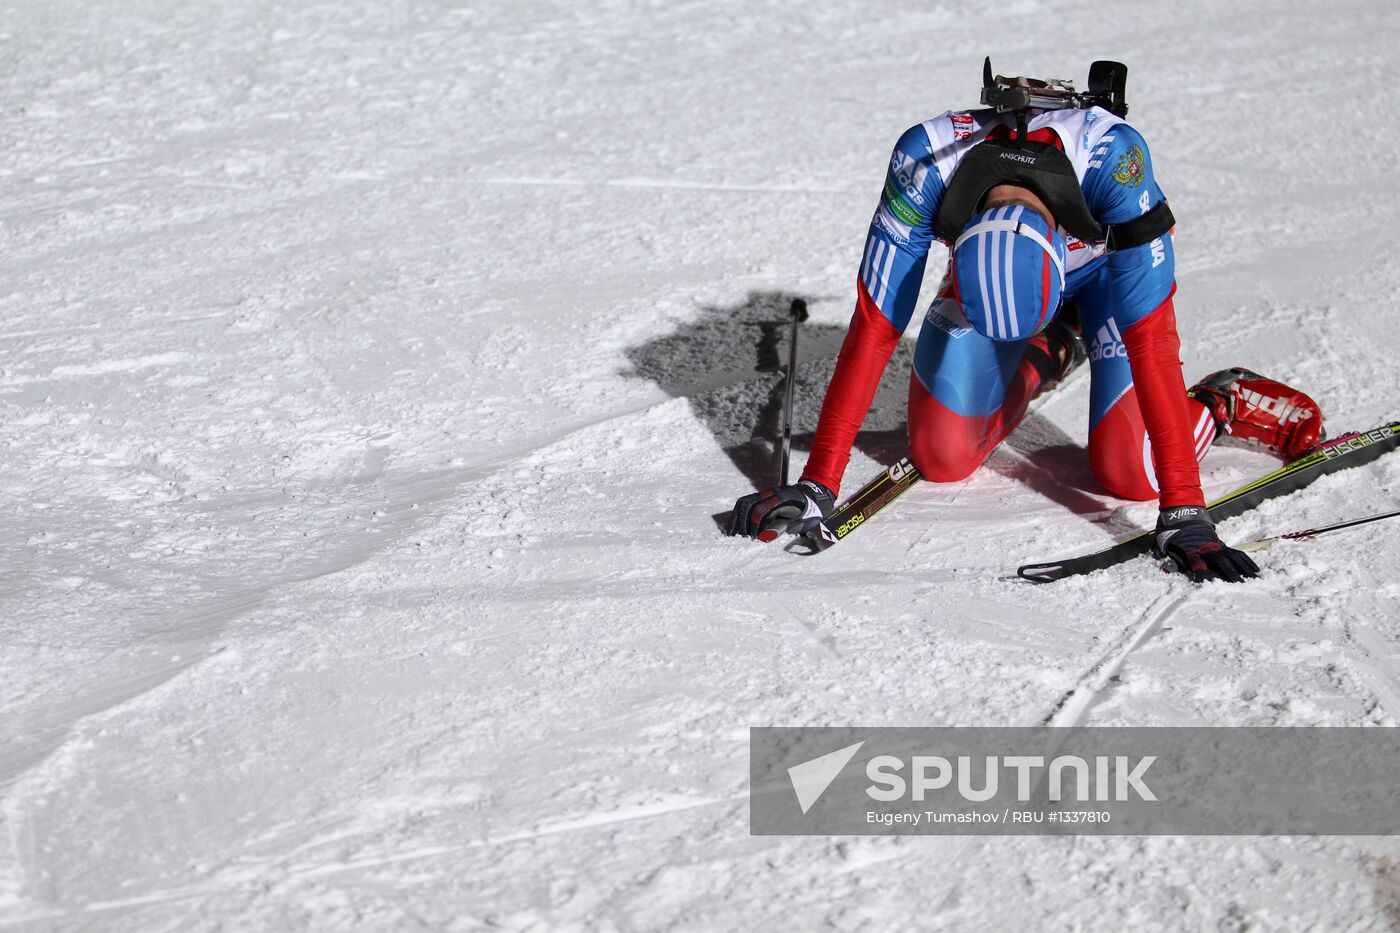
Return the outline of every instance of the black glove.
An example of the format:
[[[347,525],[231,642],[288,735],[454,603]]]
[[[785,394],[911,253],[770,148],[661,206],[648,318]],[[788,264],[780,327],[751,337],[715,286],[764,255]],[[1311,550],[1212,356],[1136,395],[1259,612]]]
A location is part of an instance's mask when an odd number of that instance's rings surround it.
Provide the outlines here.
[[[813,530],[834,507],[834,497],[831,491],[818,482],[803,478],[796,484],[769,489],[741,497],[735,504],[727,534],[755,537],[763,541],[772,541],[785,529],[802,536]]]
[[[1259,569],[1250,556],[1221,542],[1206,509],[1197,505],[1161,509],[1157,523],[1153,553],[1158,558],[1170,557],[1181,571],[1197,583],[1216,578],[1232,582],[1240,582],[1245,578],[1258,576]]]

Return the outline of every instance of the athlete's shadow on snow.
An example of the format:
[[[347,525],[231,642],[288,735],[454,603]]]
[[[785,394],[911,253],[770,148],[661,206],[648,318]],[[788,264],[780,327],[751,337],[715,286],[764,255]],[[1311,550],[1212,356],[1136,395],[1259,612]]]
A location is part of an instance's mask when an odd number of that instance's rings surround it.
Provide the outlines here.
[[[742,303],[729,306],[702,306],[700,315],[673,332],[627,351],[633,375],[654,382],[672,396],[687,398],[693,411],[754,489],[769,487],[778,482],[785,368],[788,354],[791,301],[800,297],[814,305],[818,299],[782,291],[751,292]],[[799,472],[810,444],[822,402],[847,326],[809,322],[800,325],[793,436],[793,479]],[[857,447],[880,463],[902,457],[906,444],[903,413],[912,348],[902,343],[884,377],[865,428],[857,438]]]
[[[1046,498],[1059,504],[1074,514],[1091,515],[1106,513],[1111,507],[1103,498],[1106,494],[1098,484],[1089,463],[1087,451],[1069,435],[1038,413],[1030,413],[983,467],[1023,484]],[[1020,456],[998,456],[1006,447]]]
[[[772,486],[778,481],[784,376],[788,347],[790,302],[801,296],[812,306],[817,299],[783,291],[753,292],[735,306],[702,306],[700,315],[670,333],[627,351],[633,375],[654,382],[672,396],[686,398],[699,421],[704,424],[754,490]],[[981,468],[1018,481],[1078,515],[1104,514],[1109,508],[1098,488],[1082,446],[1042,416],[1032,412],[1000,449]],[[798,375],[794,409],[792,478],[800,474],[846,327],[809,321],[800,327]],[[856,441],[856,447],[877,463],[892,463],[907,454],[907,394],[913,354],[912,342],[902,340],[884,374],[870,412]],[[844,485],[849,494],[869,477],[848,476]]]

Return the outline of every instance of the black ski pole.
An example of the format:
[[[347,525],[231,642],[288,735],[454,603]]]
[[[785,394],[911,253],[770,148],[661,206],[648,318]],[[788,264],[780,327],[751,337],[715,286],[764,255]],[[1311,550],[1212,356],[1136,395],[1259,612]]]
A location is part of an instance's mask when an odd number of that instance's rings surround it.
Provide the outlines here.
[[[791,329],[789,351],[784,390],[784,415],[779,486],[788,485],[795,387],[795,376],[797,357],[798,325],[809,317],[806,302],[800,298],[794,298],[790,304]]]

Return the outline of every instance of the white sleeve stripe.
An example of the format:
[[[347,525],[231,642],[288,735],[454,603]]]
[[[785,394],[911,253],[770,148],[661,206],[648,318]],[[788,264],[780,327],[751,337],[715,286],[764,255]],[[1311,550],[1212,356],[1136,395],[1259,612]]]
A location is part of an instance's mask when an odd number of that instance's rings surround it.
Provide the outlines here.
[[[869,284],[872,252],[876,246],[877,238],[872,234],[868,237],[861,272],[861,278],[866,284],[868,290]]]
[[[880,293],[876,302],[883,312],[888,290],[888,285],[892,269],[895,252],[895,248],[891,245],[886,244],[884,264],[880,272]]]

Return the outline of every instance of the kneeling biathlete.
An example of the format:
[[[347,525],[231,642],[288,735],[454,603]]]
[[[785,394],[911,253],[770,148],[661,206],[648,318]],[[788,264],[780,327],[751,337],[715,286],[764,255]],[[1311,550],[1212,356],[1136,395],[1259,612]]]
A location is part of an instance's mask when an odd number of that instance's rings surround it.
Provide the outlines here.
[[[1244,438],[1291,460],[1322,438],[1322,415],[1316,403],[1301,392],[1240,367],[1211,374],[1186,391],[1172,298],[1175,291],[1172,216],[1154,175],[1146,140],[1124,120],[1123,65],[1096,62],[1085,94],[1066,83],[993,77],[986,65],[983,99],[990,109],[946,113],[905,130],[894,147],[882,195],[868,232],[857,284],[856,309],[826,394],[809,458],[799,483],[740,497],[734,508],[728,533],[753,536],[779,528],[806,534],[833,508],[854,440],[893,352],[914,311],[929,251],[935,238],[951,248],[948,268],[917,340],[908,398],[910,458],[929,481],[952,482],[968,477],[1019,423],[1033,399],[1086,359],[1091,370],[1089,456],[1095,477],[1108,493],[1130,500],[1158,500],[1157,550],[1194,579],[1242,580],[1259,572],[1251,557],[1220,542],[1205,506],[1197,463],[1221,436]]]

